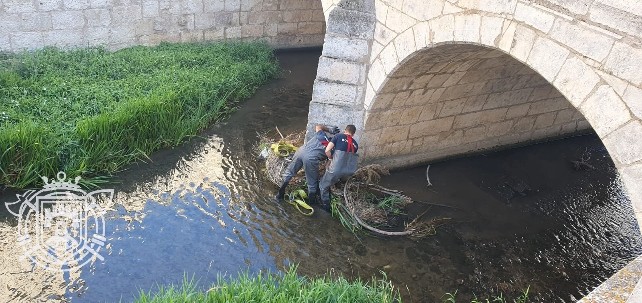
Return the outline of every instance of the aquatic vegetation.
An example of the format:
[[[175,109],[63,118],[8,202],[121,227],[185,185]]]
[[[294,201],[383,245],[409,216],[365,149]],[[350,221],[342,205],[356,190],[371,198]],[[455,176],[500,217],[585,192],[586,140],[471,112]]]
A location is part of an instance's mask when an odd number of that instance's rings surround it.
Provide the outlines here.
[[[145,159],[154,150],[179,144],[186,138],[228,114],[236,104],[252,95],[257,87],[273,77],[279,70],[271,48],[262,43],[236,43],[219,43],[164,44],[154,47],[134,47],[113,52],[98,48],[63,51],[49,47],[34,52],[0,56],[0,184],[21,188],[39,183],[39,175],[54,175],[61,169],[73,176],[82,175],[84,180],[109,176],[131,161]]]
[[[506,303],[510,302],[517,303],[528,303],[530,287],[527,287],[527,289],[523,290],[519,296],[511,301],[507,298],[501,293],[498,295],[491,295],[487,298],[481,299],[474,295],[470,303]],[[444,303],[457,303],[457,295],[458,291],[456,291],[452,293],[447,293],[442,297]]]
[[[160,286],[157,292],[140,292],[139,296],[135,302],[140,303],[165,302],[256,302],[274,303],[307,302],[358,302],[378,302],[383,303],[402,302],[399,293],[387,278],[377,279],[373,278],[370,282],[357,281],[348,281],[343,276],[332,275],[316,278],[308,278],[297,276],[297,267],[290,267],[284,274],[273,274],[269,273],[252,276],[246,273],[240,275],[234,279],[219,279],[219,283],[213,285],[206,291],[199,291],[194,280],[184,279],[182,285]]]

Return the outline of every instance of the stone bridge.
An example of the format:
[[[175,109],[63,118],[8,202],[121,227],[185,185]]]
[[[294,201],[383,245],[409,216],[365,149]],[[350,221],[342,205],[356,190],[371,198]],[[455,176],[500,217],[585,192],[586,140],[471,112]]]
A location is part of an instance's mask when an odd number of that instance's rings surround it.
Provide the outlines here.
[[[362,161],[370,163],[383,162],[394,167],[423,163],[447,157],[566,135],[592,129],[599,135],[616,165],[631,199],[638,222],[642,222],[642,93],[642,2],[623,0],[504,0],[490,1],[468,0],[374,0],[368,1],[324,0],[323,7],[326,20],[326,34],[308,117],[309,123],[356,124],[362,146]]]

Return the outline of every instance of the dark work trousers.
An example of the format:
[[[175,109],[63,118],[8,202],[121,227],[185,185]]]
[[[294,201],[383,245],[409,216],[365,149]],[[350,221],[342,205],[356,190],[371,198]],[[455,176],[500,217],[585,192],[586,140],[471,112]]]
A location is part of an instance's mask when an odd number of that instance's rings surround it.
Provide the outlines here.
[[[351,176],[356,171],[358,162],[358,154],[354,153],[337,150],[334,154],[333,158],[324,175],[320,183],[320,195],[322,204],[328,204],[330,201],[330,187],[336,183],[341,179]]]
[[[296,175],[299,170],[303,167],[305,171],[305,175],[308,188],[309,195],[316,194],[319,186],[319,165],[321,160],[325,159],[325,148],[317,139],[312,138],[296,151],[291,162],[283,175],[284,179],[284,183],[289,183],[292,178]]]

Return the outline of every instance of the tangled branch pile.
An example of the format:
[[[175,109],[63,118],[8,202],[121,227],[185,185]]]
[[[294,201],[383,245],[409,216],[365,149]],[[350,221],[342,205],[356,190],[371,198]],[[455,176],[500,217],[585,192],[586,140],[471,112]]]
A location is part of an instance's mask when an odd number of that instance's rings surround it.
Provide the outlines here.
[[[279,156],[270,149],[271,145],[277,143],[290,144],[294,146],[302,146],[304,142],[305,132],[302,132],[290,134],[288,136],[282,137],[278,142],[269,141],[266,136],[261,136],[263,142],[260,142],[259,149],[263,150],[261,155],[264,157],[266,166],[266,175],[271,182],[278,186],[282,185],[283,179],[283,174],[292,160],[294,152],[290,152],[288,156]],[[289,183],[294,186],[302,185],[304,180],[301,175],[298,175]]]
[[[438,220],[423,221],[419,220],[423,214],[406,224],[401,223],[404,216],[403,210],[408,204],[412,203],[412,199],[398,191],[384,188],[377,185],[381,177],[389,174],[389,170],[381,165],[375,164],[359,168],[345,183],[342,189],[339,184],[333,189],[333,193],[337,193],[332,200],[332,214],[348,229],[353,232],[363,229],[379,234],[389,236],[410,236],[414,238],[419,238],[434,235]],[[266,162],[266,175],[271,182],[278,186],[282,184],[283,174],[292,160],[294,151],[285,156],[276,154],[270,147],[276,143],[303,146],[305,132],[301,132],[282,137],[277,143],[264,138],[259,147],[262,151],[262,155]],[[305,180],[304,175],[300,173],[290,181],[291,188],[304,188]],[[320,176],[325,172],[325,163],[320,163]],[[380,228],[398,229],[403,225],[403,231],[388,231]]]

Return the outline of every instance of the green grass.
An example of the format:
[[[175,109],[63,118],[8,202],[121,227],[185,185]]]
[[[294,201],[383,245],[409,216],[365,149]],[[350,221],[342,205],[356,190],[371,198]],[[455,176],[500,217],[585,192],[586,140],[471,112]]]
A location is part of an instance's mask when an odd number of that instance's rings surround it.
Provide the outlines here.
[[[81,175],[99,180],[123,168],[127,163],[144,158],[155,150],[180,144],[184,139],[223,117],[233,109],[236,103],[251,96],[258,86],[275,76],[278,71],[278,65],[270,48],[263,43],[241,43],[175,44],[164,43],[156,47],[135,47],[112,52],[99,48],[82,49],[69,51],[47,48],[35,52],[7,55],[0,54],[0,184],[21,188],[38,184],[41,176],[53,176],[61,169],[71,176]]]
[[[498,295],[492,295],[487,298],[478,298],[475,294],[470,302],[471,303],[510,303],[508,302],[517,303],[527,303],[529,299],[530,286],[523,290],[522,292],[518,297],[512,300],[506,297],[501,293]],[[444,303],[457,303],[457,291],[451,293],[446,293],[442,298]]]
[[[155,292],[141,292],[135,302],[141,303],[156,302],[235,302],[242,303],[261,302],[270,303],[325,302],[346,303],[371,302],[386,303],[401,302],[401,298],[398,292],[388,280],[382,279],[378,280],[373,278],[371,282],[355,281],[351,282],[342,277],[323,277],[312,279],[300,277],[296,274],[296,267],[292,267],[283,274],[279,275],[270,273],[251,277],[246,273],[233,280],[224,280],[212,286],[206,291],[198,291],[195,281],[185,279],[182,285],[161,287]]]

